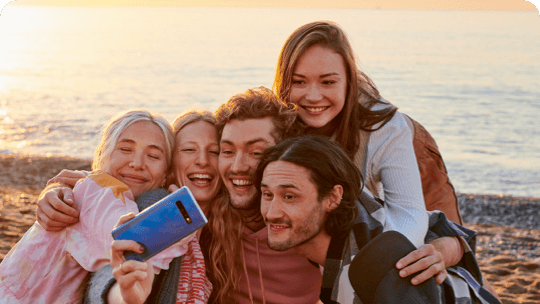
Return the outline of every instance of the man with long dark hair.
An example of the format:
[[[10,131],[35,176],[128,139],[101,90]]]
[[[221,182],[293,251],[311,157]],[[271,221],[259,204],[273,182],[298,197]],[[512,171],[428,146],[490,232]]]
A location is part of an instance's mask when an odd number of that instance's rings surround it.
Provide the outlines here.
[[[257,168],[256,184],[261,190],[261,212],[267,226],[269,247],[278,251],[294,249],[307,258],[323,267],[323,280],[320,297],[324,303],[380,303],[478,303],[499,303],[497,299],[487,292],[478,282],[483,282],[473,255],[469,251],[457,267],[448,268],[448,279],[439,287],[433,277],[418,285],[411,284],[409,278],[401,278],[395,263],[417,248],[405,236],[395,231],[387,231],[381,205],[371,196],[362,190],[362,177],[360,172],[344,151],[335,143],[326,138],[309,136],[288,139],[266,150]],[[451,224],[442,213],[432,213],[431,233],[456,233],[467,238],[472,237],[471,231]]]

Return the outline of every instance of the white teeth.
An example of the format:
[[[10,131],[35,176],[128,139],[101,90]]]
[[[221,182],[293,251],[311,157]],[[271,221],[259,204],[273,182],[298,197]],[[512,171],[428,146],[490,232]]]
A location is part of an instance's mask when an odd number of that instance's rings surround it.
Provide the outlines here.
[[[253,183],[248,180],[232,180],[232,182],[234,185],[241,186],[245,186],[250,185]]]
[[[193,179],[209,179],[210,181],[211,177],[209,174],[208,174],[192,174],[188,176],[188,178]]]
[[[316,107],[318,108],[310,107],[305,107],[305,109],[311,112],[320,112],[326,109],[326,107]]]

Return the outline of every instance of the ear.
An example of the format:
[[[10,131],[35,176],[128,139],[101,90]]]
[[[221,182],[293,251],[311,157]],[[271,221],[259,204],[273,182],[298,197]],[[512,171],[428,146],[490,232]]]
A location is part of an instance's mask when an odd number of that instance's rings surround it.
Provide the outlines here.
[[[334,210],[338,207],[341,202],[343,194],[343,187],[340,185],[335,185],[330,193],[325,200],[324,206],[326,212],[330,212]]]

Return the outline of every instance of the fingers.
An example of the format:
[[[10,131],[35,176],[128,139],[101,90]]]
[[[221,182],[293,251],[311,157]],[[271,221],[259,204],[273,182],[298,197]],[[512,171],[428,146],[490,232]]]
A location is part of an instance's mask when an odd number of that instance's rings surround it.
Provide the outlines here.
[[[435,250],[434,246],[427,244],[429,245],[423,245],[419,248],[418,249],[413,251],[401,259],[396,263],[396,268],[401,269],[413,263],[414,263],[422,258],[430,255],[434,253],[436,251]]]
[[[411,279],[411,283],[415,285],[419,284],[434,276],[438,284],[442,283],[447,275],[444,262],[441,253],[435,250],[434,246],[427,244],[429,245],[424,245],[417,249],[398,261],[396,265],[397,269],[401,269],[399,273],[400,277],[406,277],[412,274],[420,273]]]
[[[76,184],[81,178],[77,177],[56,177],[50,180],[56,183],[59,183],[66,186],[73,188]]]
[[[168,189],[168,191],[172,193],[173,192],[179,189],[179,187],[177,185],[173,184],[171,184]]]
[[[124,257],[124,251],[132,251],[138,253],[143,253],[144,249],[141,245],[136,242],[132,240],[114,240],[111,245],[111,266],[114,268],[126,261]]]
[[[147,263],[131,260],[119,264],[113,270],[113,275],[117,280],[121,288],[126,289],[131,287],[135,282],[140,281],[146,279],[148,275],[147,271],[148,267],[149,267]]]
[[[444,268],[443,263],[439,262],[431,265],[426,269],[416,276],[411,279],[411,283],[414,285],[417,285],[431,278],[431,277],[435,277],[437,284],[441,284],[443,282],[447,275],[446,269]]]
[[[90,173],[86,171],[72,170],[63,169],[60,173],[51,179],[47,182],[47,186],[53,183],[59,183],[63,184],[67,186],[74,187],[78,180],[82,178],[84,178]]]
[[[60,227],[62,229],[68,225],[78,222],[79,212],[69,205],[73,205],[73,192],[68,188],[55,188],[49,190],[44,194],[41,197],[37,202],[36,214],[38,222],[48,231],[57,231]],[[66,199],[68,204],[66,204],[62,199]]]
[[[445,268],[444,271],[442,271],[436,275],[435,279],[437,284],[439,285],[443,283],[446,278],[448,274]]]
[[[136,242],[132,240],[116,240],[112,242],[111,246],[111,250],[113,254],[113,258],[115,257],[114,255],[120,253],[122,257],[123,256],[123,252],[126,251],[131,251],[135,252],[140,253],[144,252],[144,248],[139,244]]]
[[[130,212],[130,213],[122,215],[119,219],[118,221],[114,227],[115,228],[127,222],[135,217],[135,214],[132,212]]]
[[[61,231],[68,225],[65,223],[53,221],[49,218],[42,212],[38,212],[38,210],[36,207],[36,219],[41,226],[47,231]]]

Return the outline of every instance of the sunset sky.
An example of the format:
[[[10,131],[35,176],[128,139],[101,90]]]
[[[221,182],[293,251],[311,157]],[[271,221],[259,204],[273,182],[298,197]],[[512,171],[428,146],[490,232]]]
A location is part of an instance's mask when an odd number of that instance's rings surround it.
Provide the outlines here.
[[[15,0],[10,4],[21,5],[27,4],[34,5],[63,5],[70,6],[74,5],[85,6],[177,6],[206,7],[210,6],[217,7],[287,7],[310,8],[343,8],[396,9],[472,9],[495,10],[538,10],[533,3],[523,0],[411,0],[406,1],[402,0],[334,0],[332,1],[324,0],[239,0],[130,0]],[[0,0],[0,2],[7,2],[10,0]]]

